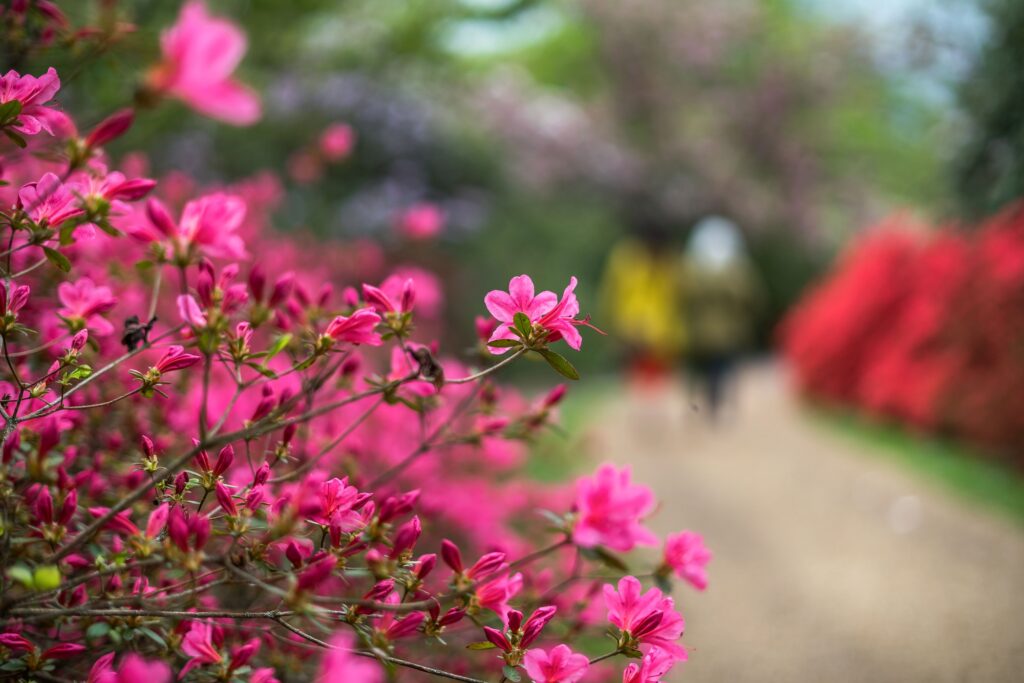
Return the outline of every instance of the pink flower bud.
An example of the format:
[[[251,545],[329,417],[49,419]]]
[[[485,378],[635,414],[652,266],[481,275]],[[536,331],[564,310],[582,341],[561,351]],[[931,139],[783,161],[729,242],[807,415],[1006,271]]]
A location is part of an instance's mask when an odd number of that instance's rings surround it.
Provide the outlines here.
[[[268,304],[269,306],[274,307],[279,305],[288,298],[294,287],[294,274],[289,271],[278,278],[274,285]]]
[[[229,670],[233,671],[245,665],[256,653],[259,649],[261,644],[259,638],[252,638],[244,644],[235,648],[231,652]]]
[[[398,557],[402,553],[412,549],[422,532],[421,523],[418,516],[414,516],[411,520],[400,527],[395,535],[392,549],[390,554],[392,558]]]
[[[153,510],[150,514],[146,527],[146,536],[151,539],[156,538],[165,527],[167,523],[170,511],[169,504],[165,502]]]
[[[151,223],[162,233],[167,237],[171,237],[177,233],[177,226],[171,215],[165,205],[155,198],[150,198],[146,204],[146,213]]]
[[[320,558],[310,563],[308,567],[298,576],[297,587],[301,590],[313,590],[330,577],[336,565],[336,559],[333,555],[323,554]]]
[[[422,580],[426,578],[432,571],[436,565],[437,557],[435,554],[426,554],[418,557],[415,573],[416,577]]]
[[[88,329],[83,329],[74,335],[72,339],[70,348],[74,351],[79,352],[85,347],[88,339]]]
[[[487,640],[503,651],[508,652],[512,650],[512,646],[503,633],[491,627],[485,626],[483,629]]]
[[[237,506],[231,495],[230,491],[221,482],[217,482],[215,489],[216,498],[221,508],[228,515],[234,517],[238,517],[238,511]]]
[[[52,523],[54,519],[54,515],[53,500],[48,488],[42,487],[37,496],[34,505],[34,509],[37,520],[41,523],[46,524]]]
[[[186,552],[189,547],[189,525],[180,507],[175,507],[171,509],[168,517],[167,526],[168,535],[171,540],[182,552]]]
[[[101,146],[123,135],[132,125],[134,118],[134,109],[122,109],[103,120],[89,133],[85,140],[86,146],[90,148]]]
[[[448,539],[443,539],[441,546],[441,553],[443,561],[456,573],[463,573],[463,565],[460,551],[456,545]]]
[[[83,652],[87,649],[84,645],[73,643],[60,643],[44,651],[41,656],[41,660],[56,659],[65,659],[73,657]]]
[[[477,580],[481,579],[494,573],[501,569],[505,562],[506,556],[505,552],[494,552],[485,554],[465,573],[469,578]]]
[[[232,445],[228,444],[221,449],[218,456],[216,464],[213,470],[213,474],[216,476],[221,476],[228,470],[233,462],[234,456],[234,450]]]
[[[77,508],[78,495],[76,491],[72,490],[67,495],[64,500],[58,522],[62,525],[67,526],[70,522]]]
[[[563,399],[567,391],[567,386],[564,384],[559,384],[550,391],[543,400],[543,406],[546,408],[550,408],[560,403]]]
[[[392,623],[387,629],[385,633],[386,637],[390,640],[394,640],[415,634],[425,619],[425,615],[421,612],[414,612]]]
[[[211,530],[211,524],[209,518],[204,515],[196,515],[192,520],[190,525],[192,534],[194,539],[194,547],[199,550],[204,546],[209,537]]]

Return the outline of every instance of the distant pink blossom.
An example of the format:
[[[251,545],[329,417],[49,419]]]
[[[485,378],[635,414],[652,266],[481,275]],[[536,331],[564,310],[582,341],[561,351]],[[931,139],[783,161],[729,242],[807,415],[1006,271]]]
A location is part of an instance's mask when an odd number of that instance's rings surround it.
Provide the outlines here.
[[[320,136],[319,143],[320,151],[324,158],[333,162],[341,161],[349,156],[354,148],[355,140],[355,132],[350,125],[343,123],[336,123],[327,127]]]
[[[401,213],[397,220],[397,227],[400,233],[411,239],[429,239],[439,234],[445,225],[445,217],[441,209],[435,204],[425,202],[411,206]]]
[[[707,586],[707,575],[706,566],[712,557],[711,551],[706,548],[701,535],[690,531],[669,535],[666,539],[664,551],[664,561],[665,565],[672,568],[679,577],[687,581],[700,590],[705,590]]]
[[[317,675],[314,679],[315,683],[383,683],[384,677],[380,666],[372,660],[362,658],[352,654],[353,644],[352,636],[344,631],[339,631],[328,641],[331,648],[326,651],[321,660],[320,667]]]
[[[533,280],[525,274],[510,279],[508,292],[493,290],[486,295],[485,304],[488,310],[500,323],[492,334],[489,341],[520,338],[512,331],[515,313],[525,313],[533,326],[548,331],[547,341],[565,340],[568,345],[575,350],[579,350],[583,339],[575,326],[586,323],[585,319],[576,321],[575,317],[579,312],[579,304],[574,292],[577,282],[575,277],[570,277],[570,282],[564,291],[561,300],[552,291],[543,291],[536,295]],[[504,353],[508,349],[491,347],[491,352],[497,354]]]
[[[108,336],[114,332],[114,326],[101,315],[113,309],[117,301],[109,287],[96,285],[89,277],[83,277],[74,283],[64,282],[58,286],[58,295],[62,306],[57,313],[74,324],[86,326],[94,335],[102,337]]]
[[[660,647],[677,660],[687,660],[686,650],[677,642],[684,632],[685,622],[682,616],[675,611],[673,599],[664,596],[658,588],[652,588],[643,594],[641,582],[633,576],[624,576],[618,583],[617,588],[608,583],[603,588],[609,621],[634,639],[642,646]]]
[[[524,658],[523,664],[527,674],[534,683],[575,683],[581,679],[589,667],[589,660],[585,655],[574,653],[567,645],[561,644],[548,651],[537,649],[528,650]]]
[[[12,69],[0,78],[0,105],[13,101],[21,102],[22,109],[11,128],[22,135],[34,135],[43,130],[54,136],[54,127],[61,124],[66,119],[65,115],[47,104],[51,101],[60,87],[60,80],[54,68],[50,67],[44,75],[37,77],[19,74]]]
[[[585,547],[604,546],[613,550],[626,552],[638,545],[655,545],[659,541],[652,532],[641,524],[642,520],[654,510],[656,502],[654,495],[648,487],[631,482],[631,470],[627,465],[618,471],[611,463],[600,466],[593,477],[583,477],[577,480],[576,521],[572,534],[574,542]]]
[[[380,316],[370,309],[365,308],[357,310],[350,316],[337,316],[327,327],[326,334],[336,340],[356,344],[366,344],[372,346],[380,346],[383,342],[381,336],[374,331],[380,320]]]
[[[182,7],[177,23],[160,35],[163,60],[150,74],[150,85],[156,90],[179,98],[198,112],[234,125],[250,125],[261,117],[261,105],[258,97],[253,90],[230,78],[247,50],[246,36],[235,24],[225,19],[211,16],[202,0],[191,0]]]

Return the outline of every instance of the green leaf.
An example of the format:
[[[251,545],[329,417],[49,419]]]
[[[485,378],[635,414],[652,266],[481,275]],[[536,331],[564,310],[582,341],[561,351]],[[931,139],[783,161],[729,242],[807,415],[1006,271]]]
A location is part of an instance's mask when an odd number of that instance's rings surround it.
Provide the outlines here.
[[[518,340],[508,339],[501,339],[488,342],[487,346],[498,348],[509,348],[516,347],[520,346],[522,342]]]
[[[36,568],[33,577],[33,582],[34,586],[37,591],[46,591],[58,588],[61,584],[62,576],[57,566],[53,565],[44,565]]]
[[[27,588],[32,588],[34,585],[33,576],[31,570],[24,565],[16,565],[7,569],[6,573],[9,578],[20,583]]]
[[[548,363],[553,369],[563,376],[571,380],[580,380],[580,375],[576,369],[567,359],[556,352],[546,348],[536,350]]]
[[[151,629],[143,627],[136,630],[148,637],[159,645],[163,648],[167,649],[167,644],[163,637],[162,637]]]
[[[27,142],[24,137],[9,128],[5,128],[3,131],[6,136],[16,145],[21,148],[25,148],[27,146]]]
[[[668,594],[672,593],[673,584],[670,578],[667,574],[659,572],[654,574],[654,580],[657,586],[663,593]]]
[[[106,622],[96,622],[89,626],[85,634],[87,639],[90,640],[102,638],[108,634],[110,630],[110,625]]]
[[[510,681],[514,683],[519,683],[521,680],[521,676],[518,670],[514,667],[507,665],[503,667],[503,675]]]
[[[71,264],[67,257],[62,254],[58,251],[49,247],[44,246],[43,249],[46,257],[51,263],[64,272],[69,272],[71,268]]]
[[[467,644],[467,649],[479,651],[487,650],[497,648],[494,644],[489,641],[479,641]]]
[[[22,110],[22,103],[17,100],[12,100],[0,105],[0,124],[5,124],[14,121],[20,114]]]
[[[110,224],[108,220],[104,218],[95,222],[95,223],[101,230],[109,235],[116,237],[122,236],[122,232]]]
[[[266,377],[272,379],[276,379],[277,375],[274,371],[261,365],[259,365],[252,363],[248,363],[247,365],[257,372]]]
[[[516,329],[525,340],[532,332],[532,324],[528,316],[521,312],[516,312],[513,319],[515,329]]]
[[[600,547],[596,547],[592,549],[597,559],[610,568],[615,569],[626,574],[629,570],[628,567],[621,559],[604,548]]]
[[[272,346],[266,351],[266,359],[268,360],[274,357],[287,347],[293,337],[290,333],[286,333],[277,338]]]

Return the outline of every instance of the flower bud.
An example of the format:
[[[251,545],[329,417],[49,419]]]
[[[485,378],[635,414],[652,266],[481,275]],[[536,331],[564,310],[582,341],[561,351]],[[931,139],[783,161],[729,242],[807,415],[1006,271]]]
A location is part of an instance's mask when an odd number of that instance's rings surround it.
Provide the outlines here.
[[[104,145],[123,135],[132,125],[134,118],[134,110],[125,108],[116,112],[99,123],[88,135],[85,140],[86,147],[93,148]]]

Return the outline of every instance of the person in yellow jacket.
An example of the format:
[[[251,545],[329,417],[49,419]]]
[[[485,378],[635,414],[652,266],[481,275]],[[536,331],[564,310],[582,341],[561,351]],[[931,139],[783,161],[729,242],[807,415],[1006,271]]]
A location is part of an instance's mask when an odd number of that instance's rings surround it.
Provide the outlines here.
[[[603,318],[615,338],[625,345],[630,373],[636,380],[649,381],[664,377],[677,365],[686,341],[685,327],[680,313],[683,309],[682,302],[683,265],[676,249],[671,247],[665,233],[655,230],[648,230],[624,239],[614,246],[609,255],[603,279]]]

